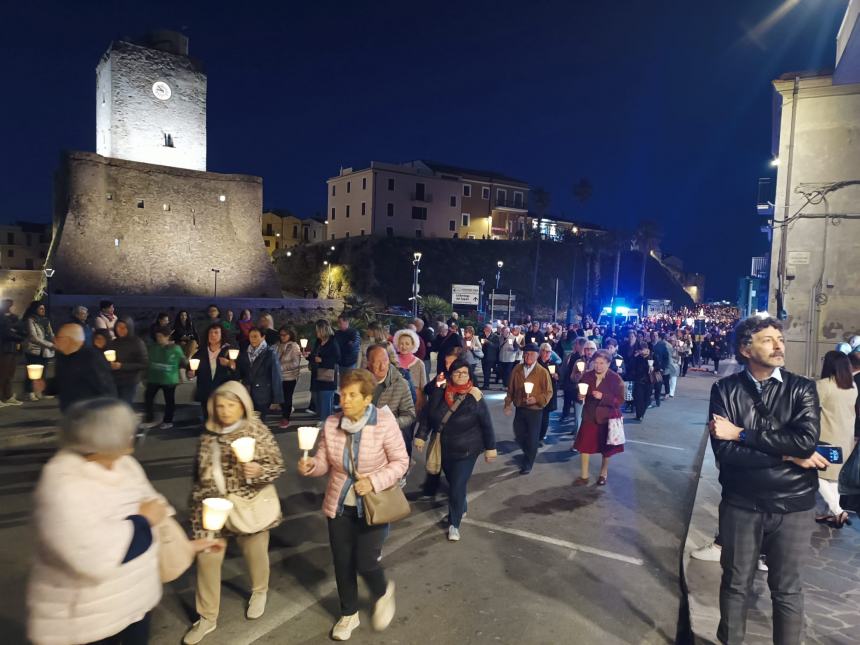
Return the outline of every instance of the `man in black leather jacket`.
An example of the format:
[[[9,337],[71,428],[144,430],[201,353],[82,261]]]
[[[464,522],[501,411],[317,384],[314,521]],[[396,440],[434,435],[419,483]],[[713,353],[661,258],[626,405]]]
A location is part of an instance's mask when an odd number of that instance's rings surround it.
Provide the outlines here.
[[[815,450],[819,437],[819,402],[813,380],[784,371],[784,342],[781,322],[770,318],[750,317],[736,326],[736,358],[746,369],[717,381],[711,389],[709,416],[712,447],[719,466],[722,499],[719,510],[719,534],[722,544],[720,602],[721,619],[717,636],[722,644],[742,643],[745,635],[747,608],[760,552],[766,554],[773,609],[773,640],[781,645],[800,644],[803,630],[803,599],[800,573],[809,543],[818,480],[817,469],[826,467],[827,463]]]

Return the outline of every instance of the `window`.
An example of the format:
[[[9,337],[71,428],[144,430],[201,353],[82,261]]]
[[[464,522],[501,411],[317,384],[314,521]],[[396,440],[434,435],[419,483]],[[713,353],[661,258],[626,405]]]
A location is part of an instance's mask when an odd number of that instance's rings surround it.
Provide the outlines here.
[[[463,196],[466,197],[471,197],[471,184],[464,184],[463,187]]]
[[[414,199],[418,201],[425,201],[425,183],[420,183],[416,183],[415,190],[415,195]]]
[[[34,267],[33,259],[31,258],[26,258],[25,261],[25,268],[31,271]]]
[[[310,241],[309,240],[309,230],[307,227],[303,227],[303,240],[306,242]]]
[[[454,220],[449,220],[449,231],[454,232],[456,231],[456,221]]]
[[[7,252],[7,257],[11,258],[14,257],[14,249],[9,249]]]
[[[346,185],[346,192],[349,193],[351,192],[351,183],[349,180]]]
[[[416,229],[415,232],[415,237],[418,238],[419,238],[423,237],[423,231],[420,229]]]
[[[514,206],[522,208],[523,206],[523,193],[518,191],[514,193]]]
[[[331,212],[331,220],[334,221],[336,217],[336,211],[335,207],[332,207]]]
[[[167,203],[163,203],[162,208],[162,210],[166,212],[170,211],[170,205]]]
[[[345,217],[348,218],[350,217],[350,205],[346,205],[346,210]]]
[[[463,227],[469,227],[470,225],[470,214],[468,213],[462,213],[461,216],[461,222]]]
[[[267,248],[271,246],[271,241],[267,239],[264,240],[265,247],[267,247]]]
[[[273,234],[273,227],[271,223],[267,223],[266,226],[266,230],[265,235],[270,236],[274,235]]]
[[[363,236],[365,235],[365,229],[361,229],[360,231],[360,235]]]
[[[223,195],[219,195],[219,201],[223,203],[224,202],[226,201],[226,196],[222,194]]]
[[[395,189],[395,179],[393,178],[389,178],[387,184],[389,192],[390,191],[394,191]]]
[[[350,237],[350,234],[347,230],[345,237],[348,238]]]
[[[331,187],[331,196],[336,196],[336,185],[333,184]]]
[[[451,207],[456,207],[457,205],[457,199],[456,195],[452,195],[450,198],[450,202],[449,203]]]
[[[467,237],[467,239],[471,239],[472,240],[476,239],[475,235],[473,234],[468,234]]]
[[[168,147],[173,148],[174,146],[173,140],[171,134],[165,133],[164,136],[164,147]]]
[[[335,234],[332,233],[331,236],[331,240],[334,240],[335,238]]]
[[[481,195],[483,200],[489,200],[490,196],[490,188],[486,186],[483,186]]]
[[[394,204],[392,203],[388,203],[387,206],[387,216],[390,217],[394,217],[395,214],[394,209]]]
[[[13,245],[15,244],[14,237],[14,233],[10,232],[8,233],[7,234],[7,244]]]
[[[497,189],[497,204],[505,205],[506,200],[507,196],[506,190],[502,189]]]
[[[113,197],[112,193],[106,193],[106,199],[109,201],[113,199]]]
[[[293,225],[292,234],[293,239],[297,239],[298,237],[298,225]]]
[[[367,178],[365,177],[363,178],[362,179],[362,190],[366,190],[367,186]]]
[[[26,245],[28,246],[32,246],[32,235],[28,233],[26,235]]]
[[[366,215],[366,202],[362,202],[361,205],[361,214],[362,216]]]
[[[427,207],[412,207],[412,219],[423,220],[427,219]]]
[[[393,227],[386,227],[386,235],[389,237],[393,237],[394,235],[394,231]]]
[[[144,200],[140,199],[137,203],[137,208],[142,209],[146,206],[145,205]]]

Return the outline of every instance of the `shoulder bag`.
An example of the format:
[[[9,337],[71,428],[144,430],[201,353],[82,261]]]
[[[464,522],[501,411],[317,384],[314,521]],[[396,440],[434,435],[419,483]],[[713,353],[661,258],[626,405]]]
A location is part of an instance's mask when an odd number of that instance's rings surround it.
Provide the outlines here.
[[[168,516],[153,528],[153,533],[158,545],[158,558],[160,579],[162,583],[170,582],[181,576],[193,563],[195,556],[194,550],[184,531],[174,517]]]
[[[363,502],[365,522],[370,526],[376,526],[388,524],[405,518],[410,515],[411,511],[409,503],[397,481],[393,486],[381,491],[371,491],[361,497]],[[351,474],[353,480],[357,482],[357,473],[353,453],[353,436],[351,433],[348,437],[348,449]]]
[[[258,533],[268,528],[277,521],[281,514],[280,502],[275,485],[270,483],[261,488],[250,500],[235,493],[228,493],[224,484],[223,476],[214,478],[221,495],[234,504],[226,521],[225,526],[230,532],[241,535],[245,535]],[[215,448],[212,452],[213,470],[218,470],[223,472],[220,457],[220,445],[216,439],[214,443]]]
[[[612,418],[608,420],[608,426],[607,445],[614,446],[619,446],[625,444],[625,437],[623,420],[622,416],[617,418]]]
[[[450,407],[441,420],[439,428],[432,434],[429,445],[425,464],[426,473],[433,475],[438,475],[441,471],[441,433],[450,418],[456,411],[466,396],[456,398],[452,406]],[[478,389],[478,396],[472,395],[479,401],[482,395]],[[471,393],[478,388],[473,388]]]

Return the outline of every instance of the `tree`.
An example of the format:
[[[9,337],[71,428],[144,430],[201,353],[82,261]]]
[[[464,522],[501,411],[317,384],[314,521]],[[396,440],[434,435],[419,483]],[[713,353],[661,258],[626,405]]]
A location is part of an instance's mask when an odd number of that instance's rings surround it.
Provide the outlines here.
[[[344,303],[344,314],[357,323],[357,327],[365,327],[377,318],[377,312],[376,307],[372,302],[359,295],[353,294],[346,297]]]
[[[452,305],[446,300],[438,296],[432,295],[427,295],[422,298],[421,303],[422,312],[427,320],[431,322],[440,317],[444,318],[450,315],[453,310]]]
[[[572,191],[575,198],[583,205],[590,199],[593,193],[593,186],[588,178],[582,177],[574,185]]]
[[[540,187],[536,187],[531,193],[538,217],[538,221],[536,241],[535,259],[533,272],[531,293],[534,298],[536,294],[538,273],[539,269],[540,246],[542,235],[542,222],[545,217],[550,204],[551,198],[549,192]]]
[[[661,236],[659,226],[654,220],[642,220],[633,236],[633,244],[635,248],[641,255],[642,260],[641,266],[639,296],[640,304],[640,313],[644,314],[645,310],[645,278],[647,262],[648,258],[654,250],[658,249]]]

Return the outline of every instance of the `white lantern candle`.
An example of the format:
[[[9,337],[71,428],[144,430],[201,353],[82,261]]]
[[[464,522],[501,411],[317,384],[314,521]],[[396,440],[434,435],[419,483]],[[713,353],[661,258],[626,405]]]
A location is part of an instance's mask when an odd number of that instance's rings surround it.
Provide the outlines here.
[[[576,369],[581,372],[585,371],[585,362],[581,360],[576,362]]]
[[[222,529],[233,507],[233,503],[228,500],[221,498],[205,498],[202,503],[202,522],[204,530],[214,532]]]
[[[514,341],[514,339],[512,338],[508,338],[508,343],[511,345],[513,345]]]
[[[241,437],[241,438],[234,440],[230,445],[237,459],[241,463],[247,463],[253,461],[255,452],[256,441],[254,437]]]
[[[654,360],[652,359],[648,359],[648,364],[649,368],[653,368],[654,362]]]
[[[552,364],[548,366],[549,373],[552,375],[555,374],[556,370],[556,366],[553,364]]]
[[[307,426],[305,427],[299,427],[297,433],[298,435],[299,449],[303,451],[303,458],[307,460],[309,451],[313,449],[319,432],[319,428],[315,426]]]
[[[583,396],[587,394],[589,386],[587,383],[579,383],[578,386],[579,394]]]
[[[238,349],[229,349],[228,352],[228,356],[230,360],[234,361],[239,358],[240,350]]]
[[[36,380],[41,379],[44,372],[44,365],[40,364],[30,364],[26,366],[27,368],[27,372],[29,380]]]
[[[114,350],[105,350],[104,355],[107,360],[107,361],[112,363],[116,361],[116,351]]]
[[[308,339],[304,338],[303,338],[301,339],[300,340],[300,345],[303,350],[306,349],[306,348],[308,344]]]
[[[617,368],[621,368],[623,363],[623,359],[619,357],[615,359],[616,366]]]
[[[193,358],[189,360],[190,368],[193,371],[197,371],[199,367],[200,363],[200,359],[194,358]]]
[[[530,396],[533,390],[534,386],[534,384],[530,382],[525,382],[524,385],[524,389],[527,396]]]

